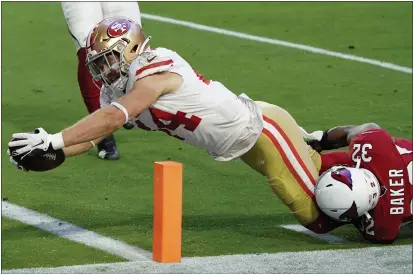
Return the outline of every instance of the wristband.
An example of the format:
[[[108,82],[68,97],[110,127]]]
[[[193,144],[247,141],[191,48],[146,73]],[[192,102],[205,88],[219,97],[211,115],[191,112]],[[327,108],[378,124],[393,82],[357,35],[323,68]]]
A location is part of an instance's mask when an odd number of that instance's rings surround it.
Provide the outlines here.
[[[324,131],[323,134],[323,135],[320,141],[320,144],[323,150],[330,150],[334,149],[338,147],[338,144],[335,142],[328,140],[328,131]]]
[[[119,109],[124,113],[125,117],[125,123],[127,123],[129,119],[127,110],[120,104],[116,102],[113,102],[109,105],[112,105]]]
[[[58,132],[60,133],[49,135],[48,137],[52,146],[54,150],[57,150],[65,147],[63,137],[62,132]]]

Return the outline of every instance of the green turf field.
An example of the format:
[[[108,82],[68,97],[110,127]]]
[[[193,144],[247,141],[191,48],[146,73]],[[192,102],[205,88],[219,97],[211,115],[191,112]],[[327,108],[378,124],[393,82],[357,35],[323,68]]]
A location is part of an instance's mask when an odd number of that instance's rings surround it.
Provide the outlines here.
[[[2,2],[2,197],[13,203],[38,211],[110,237],[150,250],[152,229],[152,177],[154,161],[172,160],[184,163],[183,256],[192,256],[308,250],[367,246],[352,227],[342,227],[334,233],[350,240],[350,244],[335,245],[277,227],[281,224],[297,223],[272,193],[265,179],[240,162],[223,163],[214,161],[203,151],[186,145],[160,132],[128,131],[121,129],[116,134],[122,160],[115,162],[98,160],[95,151],[69,160],[61,167],[48,173],[18,172],[7,160],[6,147],[12,133],[26,131],[42,126],[50,133],[56,132],[84,116],[86,112],[77,84],[77,60],[73,43],[68,33],[59,3],[18,3]],[[208,78],[222,82],[235,93],[247,93],[250,97],[283,106],[308,130],[324,129],[340,124],[353,124],[374,121],[396,136],[410,137],[412,133],[412,75],[375,66],[258,42],[240,39],[144,19],[145,33],[153,36],[152,45],[171,48],[188,60],[194,68]],[[140,5],[142,12],[170,17],[262,36],[289,41],[412,67],[412,3],[157,3],[146,3]],[[2,269],[120,261],[122,259],[54,236],[31,227],[2,218]],[[405,238],[395,243],[411,243],[411,239]]]

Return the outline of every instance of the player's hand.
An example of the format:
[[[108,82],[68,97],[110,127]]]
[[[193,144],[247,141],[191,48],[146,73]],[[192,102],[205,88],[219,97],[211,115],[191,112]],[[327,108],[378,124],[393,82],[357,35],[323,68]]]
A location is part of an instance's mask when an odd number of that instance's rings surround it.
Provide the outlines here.
[[[14,165],[17,169],[28,172],[29,170],[26,169],[26,167],[25,169],[23,165],[21,165],[18,163],[11,157],[10,151],[8,148],[7,153],[8,154],[10,163]]]
[[[17,149],[12,152],[12,156],[22,155],[22,159],[31,152],[38,149],[45,151],[49,148],[51,141],[50,135],[42,128],[38,128],[32,133],[16,133],[12,135],[13,139],[19,139],[10,141],[8,145],[10,148],[15,147],[22,147]]]
[[[311,141],[307,141],[307,144],[312,147],[312,148],[318,152],[322,152],[323,150],[321,142],[317,140],[309,140]]]
[[[325,133],[324,131],[320,130],[319,130],[309,133],[304,129],[301,127],[298,128],[301,130],[303,137],[309,146],[310,146],[315,150],[318,152],[324,151],[323,150],[323,140]]]

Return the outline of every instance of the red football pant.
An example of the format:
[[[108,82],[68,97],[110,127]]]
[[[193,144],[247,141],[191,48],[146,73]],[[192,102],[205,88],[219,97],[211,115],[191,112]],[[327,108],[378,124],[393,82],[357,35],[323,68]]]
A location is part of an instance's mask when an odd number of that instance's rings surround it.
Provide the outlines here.
[[[87,108],[89,113],[93,112],[100,108],[100,90],[95,84],[87,66],[85,65],[86,59],[86,48],[80,48],[77,53],[78,57],[78,82],[82,97]]]

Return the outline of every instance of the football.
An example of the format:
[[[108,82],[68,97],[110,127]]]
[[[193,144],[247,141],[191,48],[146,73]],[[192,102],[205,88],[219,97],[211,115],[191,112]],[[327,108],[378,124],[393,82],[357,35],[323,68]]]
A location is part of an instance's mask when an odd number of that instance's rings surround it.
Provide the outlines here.
[[[51,144],[46,152],[38,149],[31,152],[22,159],[21,158],[22,155],[12,156],[15,161],[26,169],[26,170],[39,172],[48,171],[56,168],[62,164],[65,160],[65,155],[62,149],[54,150]],[[22,147],[20,146],[16,147],[9,147],[10,152],[11,156],[15,150],[16,150]],[[13,141],[20,140],[14,138],[11,140]]]

